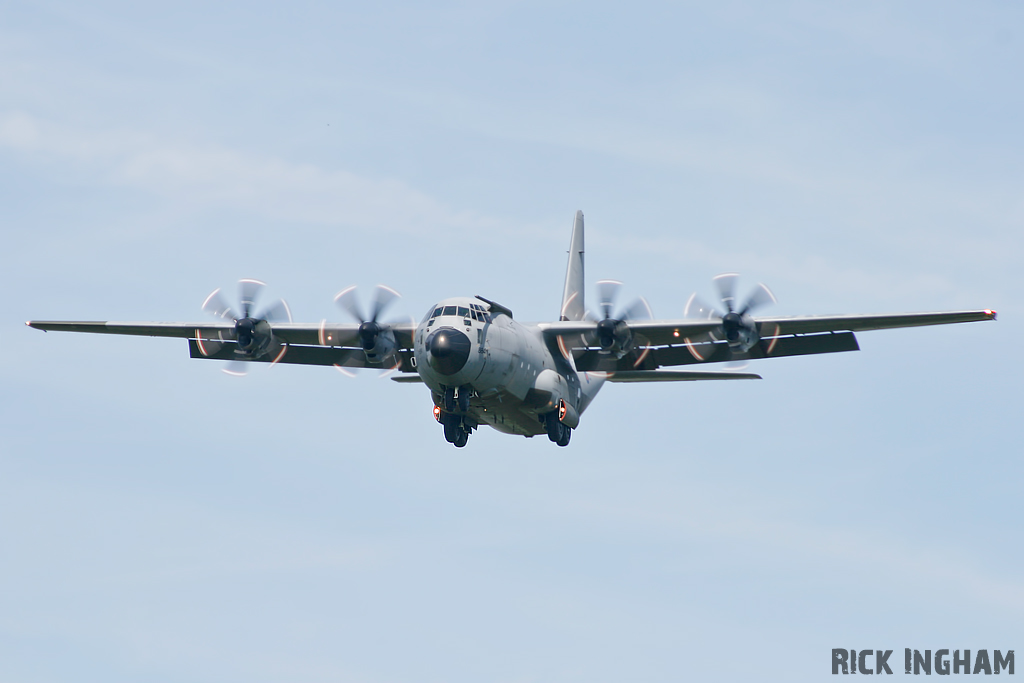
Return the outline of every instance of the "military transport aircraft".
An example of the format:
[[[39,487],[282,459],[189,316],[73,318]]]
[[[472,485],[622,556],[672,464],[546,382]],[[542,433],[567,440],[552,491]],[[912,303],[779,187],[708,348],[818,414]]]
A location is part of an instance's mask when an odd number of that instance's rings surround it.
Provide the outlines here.
[[[614,311],[619,282],[607,280],[598,283],[600,315],[589,314],[584,305],[584,218],[579,210],[575,215],[559,320],[529,324],[514,320],[511,309],[481,296],[447,298],[430,307],[421,322],[385,323],[380,316],[398,293],[380,285],[368,314],[359,307],[354,286],[336,295],[336,303],[359,322],[351,323],[295,323],[284,300],[257,312],[253,309],[264,283],[254,280],[240,281],[241,310],[236,312],[216,289],[202,305],[218,322],[170,323],[32,321],[26,324],[36,329],[187,338],[191,357],[227,360],[227,373],[243,374],[247,363],[258,362],[334,366],[349,374],[349,368],[373,368],[396,371],[391,378],[398,382],[422,382],[431,390],[434,414],[448,442],[463,448],[472,431],[485,424],[502,432],[530,437],[545,434],[560,446],[566,446],[583,413],[605,382],[632,382],[761,379],[758,375],[733,371],[667,370],[661,368],[725,362],[729,365],[755,359],[858,350],[855,331],[993,320],[997,314],[991,310],[924,313],[795,317],[753,317],[753,310],[776,300],[768,288],[760,284],[741,305],[734,296],[736,274],[715,277],[724,313],[691,297],[681,319],[655,320],[642,298],[618,312]]]

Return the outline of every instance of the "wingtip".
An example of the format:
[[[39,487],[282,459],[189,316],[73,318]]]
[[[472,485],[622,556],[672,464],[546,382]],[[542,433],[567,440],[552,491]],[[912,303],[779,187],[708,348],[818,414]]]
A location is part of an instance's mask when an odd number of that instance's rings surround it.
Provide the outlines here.
[[[997,313],[995,310],[989,309],[985,309],[985,311],[984,312],[989,320],[996,320],[997,318]]]

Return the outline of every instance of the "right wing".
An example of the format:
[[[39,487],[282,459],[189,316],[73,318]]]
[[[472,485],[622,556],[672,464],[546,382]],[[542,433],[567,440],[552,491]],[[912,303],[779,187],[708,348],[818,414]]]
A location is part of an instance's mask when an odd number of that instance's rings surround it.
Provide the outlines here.
[[[235,352],[236,344],[232,341],[225,341],[225,336],[233,333],[235,325],[231,322],[164,323],[89,321],[28,321],[28,326],[45,331],[61,331],[125,335],[183,338],[188,339],[191,357],[224,360],[334,366],[350,368],[386,368],[390,366],[367,362],[359,342],[358,333],[359,325],[354,323],[270,323],[273,336],[286,347],[283,356],[278,351],[261,357],[242,358]],[[411,323],[388,324],[395,334],[399,369],[404,372],[416,372],[411,360],[415,325]],[[202,345],[203,341],[217,341],[217,350],[210,351],[211,344]]]

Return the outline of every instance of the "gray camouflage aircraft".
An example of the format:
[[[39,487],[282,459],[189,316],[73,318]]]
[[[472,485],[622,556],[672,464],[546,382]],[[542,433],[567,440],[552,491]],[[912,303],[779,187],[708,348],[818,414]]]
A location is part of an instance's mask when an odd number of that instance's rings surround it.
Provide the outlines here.
[[[734,296],[736,274],[715,277],[724,313],[691,296],[682,319],[655,320],[643,298],[616,313],[615,300],[621,283],[609,280],[598,282],[600,317],[587,312],[584,305],[584,219],[580,210],[575,216],[559,321],[524,324],[513,319],[512,310],[480,296],[448,298],[430,307],[421,322],[387,323],[379,319],[398,293],[378,285],[372,310],[365,316],[352,286],[338,294],[334,301],[358,323],[294,323],[283,299],[257,312],[253,309],[264,284],[256,280],[240,281],[241,312],[236,312],[216,289],[202,305],[218,322],[168,323],[28,321],[30,327],[47,330],[187,338],[191,357],[226,360],[230,374],[243,374],[247,363],[256,362],[333,366],[350,374],[349,368],[374,368],[397,371],[391,378],[398,382],[422,382],[431,390],[435,415],[448,442],[463,448],[473,430],[485,424],[505,433],[529,437],[544,434],[560,446],[566,446],[583,413],[605,382],[632,382],[761,379],[758,375],[733,371],[667,370],[662,368],[858,350],[855,331],[995,320],[996,312],[987,310],[928,313],[794,317],[752,317],[752,311],[776,300],[768,288],[760,284],[741,305]]]

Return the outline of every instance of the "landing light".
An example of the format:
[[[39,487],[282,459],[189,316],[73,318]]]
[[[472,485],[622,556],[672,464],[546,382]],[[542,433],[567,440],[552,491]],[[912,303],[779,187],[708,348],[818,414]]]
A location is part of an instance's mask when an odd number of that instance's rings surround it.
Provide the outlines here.
[[[674,330],[673,332],[673,336],[678,338],[680,335],[679,331],[678,330]]]
[[[433,408],[433,414],[436,421],[440,422],[440,419],[441,411],[440,407],[435,405]]]

